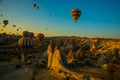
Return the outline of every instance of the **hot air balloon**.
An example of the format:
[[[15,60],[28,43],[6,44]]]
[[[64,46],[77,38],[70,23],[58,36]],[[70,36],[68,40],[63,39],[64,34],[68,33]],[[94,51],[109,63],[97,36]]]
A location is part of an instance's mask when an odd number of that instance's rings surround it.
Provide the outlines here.
[[[19,31],[19,29],[16,30]]]
[[[27,31],[25,31],[22,33],[23,37],[19,39],[18,44],[21,48],[23,52],[21,55],[21,61],[24,63],[25,58],[24,60],[25,57],[25,53],[26,55],[29,51],[30,53],[30,49],[31,51],[34,45],[34,43],[33,39],[29,38],[29,32]]]
[[[27,37],[23,37],[19,39],[18,44],[22,50],[23,51],[21,55],[21,60],[24,64],[25,58],[25,54],[27,54],[27,53],[31,51],[29,50],[32,50],[34,43],[34,42],[31,38]]]
[[[29,37],[29,33],[30,34],[28,31],[24,31],[22,34],[23,37]]]
[[[34,3],[33,6],[35,9],[37,6],[37,4]]]
[[[0,30],[3,31],[3,29]]]
[[[37,6],[37,9],[39,9],[39,6]]]
[[[8,20],[7,20],[3,20],[4,27],[3,25],[4,28],[9,22]]]
[[[18,44],[20,47],[25,49],[28,48],[32,48],[34,43],[33,44],[33,40],[31,38],[27,37],[23,37],[19,39]]]
[[[38,34],[37,35],[37,39],[41,41],[43,40],[44,36],[44,34],[40,33]]]
[[[76,8],[77,9],[72,9],[71,11],[71,15],[75,22],[75,24],[77,20],[81,15],[81,11],[80,10]]]
[[[39,7],[35,2],[33,5],[34,8],[39,9]]]
[[[13,25],[13,27],[16,27],[16,25]]]
[[[32,32],[31,31],[29,37],[32,38],[34,38],[34,33]]]

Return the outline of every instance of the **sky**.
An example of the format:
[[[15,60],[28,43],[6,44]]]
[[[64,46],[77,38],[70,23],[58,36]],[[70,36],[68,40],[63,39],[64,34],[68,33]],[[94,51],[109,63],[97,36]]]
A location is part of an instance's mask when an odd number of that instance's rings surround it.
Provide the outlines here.
[[[21,34],[24,31],[28,31],[36,33],[35,34],[39,33],[43,33],[46,36],[71,36],[90,37],[95,37],[114,38],[120,38],[120,0],[0,0],[0,15],[4,15],[2,16],[0,16],[0,29],[3,29],[3,31],[0,31],[0,33],[4,32],[9,33],[17,33]],[[76,23],[75,23],[70,14],[71,10],[77,8],[81,10],[81,15],[77,21]],[[9,21],[8,25],[4,28],[3,27],[3,20],[5,20],[5,19]],[[39,9],[35,9],[33,6],[34,3],[38,5],[39,7]],[[18,32],[17,30],[20,26],[21,28]],[[11,26],[13,25],[16,25],[16,27]]]

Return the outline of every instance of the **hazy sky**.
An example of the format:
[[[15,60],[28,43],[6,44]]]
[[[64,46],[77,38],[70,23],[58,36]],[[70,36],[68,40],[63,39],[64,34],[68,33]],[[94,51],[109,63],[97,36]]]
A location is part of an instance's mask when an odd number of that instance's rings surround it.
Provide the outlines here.
[[[99,37],[116,38],[120,38],[120,0],[0,0],[0,15],[4,15],[2,16],[0,16],[0,22],[3,23],[1,22],[5,19],[9,20],[9,24],[4,29],[4,31],[0,31],[0,33],[2,32],[6,32],[17,33],[17,30],[20,26],[21,28],[20,32],[19,30],[20,35],[22,31],[26,30],[37,33],[42,33],[46,35],[44,36],[72,36],[91,37]],[[80,9],[82,13],[80,18],[79,18],[75,24],[70,14],[70,11],[75,8],[76,8]],[[34,2],[35,3],[39,6],[39,9],[38,10],[33,7]],[[0,30],[2,28],[3,24],[1,24],[0,26]],[[14,23],[16,26],[16,28],[13,28]]]

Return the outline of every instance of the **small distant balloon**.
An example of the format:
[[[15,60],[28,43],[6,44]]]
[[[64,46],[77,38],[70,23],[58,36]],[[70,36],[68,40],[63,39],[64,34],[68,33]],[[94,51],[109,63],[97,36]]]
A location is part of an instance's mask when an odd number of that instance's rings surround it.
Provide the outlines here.
[[[16,27],[16,25],[13,25],[13,27]]]
[[[9,22],[8,20],[3,20],[4,27],[3,25],[4,29],[5,27]]]
[[[34,8],[39,9],[39,7],[35,2],[33,5]]]
[[[0,30],[3,31],[3,29]]]
[[[16,30],[19,31],[19,29]]]
[[[39,9],[39,6],[37,6],[37,9]]]
[[[34,3],[33,5],[35,9],[37,6],[38,5]]]

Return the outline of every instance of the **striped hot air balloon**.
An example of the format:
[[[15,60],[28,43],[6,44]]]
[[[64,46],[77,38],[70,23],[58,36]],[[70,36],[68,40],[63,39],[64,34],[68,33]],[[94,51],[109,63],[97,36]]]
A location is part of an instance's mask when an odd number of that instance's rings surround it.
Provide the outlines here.
[[[80,10],[76,8],[77,9],[72,9],[71,11],[71,15],[75,22],[77,21],[77,20],[81,15],[81,11]]]
[[[31,38],[27,37],[23,37],[19,39],[18,44],[20,47],[25,49],[26,48],[32,48],[34,44],[34,42]]]
[[[37,35],[37,39],[41,41],[42,39],[43,41],[44,36],[45,38],[44,34],[40,33],[38,34]]]

